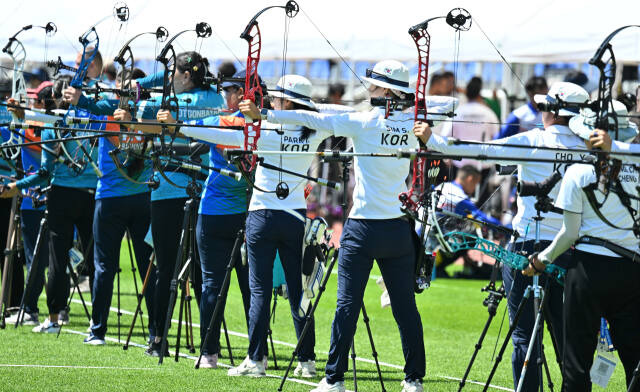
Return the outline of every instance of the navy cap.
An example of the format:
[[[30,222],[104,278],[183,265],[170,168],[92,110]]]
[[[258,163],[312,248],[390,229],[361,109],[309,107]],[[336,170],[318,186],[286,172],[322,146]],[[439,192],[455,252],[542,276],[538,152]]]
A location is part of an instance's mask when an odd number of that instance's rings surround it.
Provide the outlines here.
[[[242,70],[236,72],[233,76],[234,79],[243,79],[243,81],[225,81],[220,85],[224,89],[230,87],[244,88],[245,84],[244,80],[246,77],[246,72],[243,68]],[[260,76],[258,76],[260,85],[261,85],[263,91],[263,95],[267,95],[267,87],[266,85]]]

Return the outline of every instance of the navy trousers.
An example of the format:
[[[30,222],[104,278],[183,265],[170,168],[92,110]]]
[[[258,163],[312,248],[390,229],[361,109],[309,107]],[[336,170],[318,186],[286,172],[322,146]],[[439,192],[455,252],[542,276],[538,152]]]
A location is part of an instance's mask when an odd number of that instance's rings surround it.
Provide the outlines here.
[[[512,365],[514,390],[518,385],[535,321],[535,314],[533,296],[533,291],[529,300],[522,312],[512,336],[512,343],[514,348],[512,356]],[[555,279],[551,279],[548,290],[545,294],[549,296],[546,305],[546,313],[550,318],[552,325],[546,324],[551,333],[552,330],[558,346],[558,355],[562,357],[563,343],[563,287]],[[527,286],[532,285],[532,278],[523,276],[519,270],[515,270],[503,264],[503,283],[506,291],[510,322],[513,323],[516,312]],[[539,390],[539,375],[537,361],[539,354],[537,343],[533,349],[523,386],[522,392],[534,392]],[[533,253],[535,240],[516,244],[514,251],[523,251],[529,254]],[[555,264],[566,268],[571,262],[572,256],[570,250],[556,259]],[[540,275],[539,283],[543,288],[547,281],[547,275]],[[551,241],[540,241],[541,250],[549,245]],[[545,347],[546,351],[553,350],[553,347]],[[554,365],[547,356],[549,366]]]
[[[267,350],[265,337],[268,329],[270,304],[273,288],[273,268],[276,251],[279,253],[285,275],[289,297],[289,302],[298,340],[304,327],[305,318],[299,316],[298,312],[302,291],[302,247],[304,232],[304,222],[286,211],[265,209],[249,212],[246,224],[246,238],[249,268],[249,281],[251,293],[251,302],[249,316],[249,341],[248,356],[255,361],[261,361]],[[298,356],[299,361],[315,360],[314,348],[315,344],[315,329],[313,325],[306,335]],[[297,210],[302,216],[306,214],[305,210]]]
[[[325,370],[327,381],[331,383],[344,380],[344,374],[347,369],[350,350],[362,304],[364,293],[374,258],[378,263],[390,297],[392,312],[399,328],[405,363],[404,371],[406,380],[422,380],[425,374],[425,354],[422,324],[415,300],[414,288],[415,276],[414,270],[415,252],[412,240],[411,226],[406,220],[398,218],[385,220],[347,219],[341,239],[338,266],[337,308],[332,326],[331,345],[327,363]]]
[[[34,260],[33,258],[41,221],[44,216],[44,210],[21,210],[21,225],[27,271],[31,271]],[[35,275],[31,278],[33,283],[26,294],[25,301],[25,313],[38,313],[39,310],[37,305],[38,299],[44,288],[44,274],[45,270],[48,265],[49,256],[48,247],[48,236],[44,233],[40,250],[39,259],[37,263],[37,270],[28,273]],[[29,284],[26,280],[24,284]]]
[[[93,301],[92,314],[93,324],[91,334],[103,339],[107,330],[107,324],[113,293],[113,281],[119,266],[120,248],[125,231],[129,228],[139,274],[143,280],[147,270],[152,249],[144,240],[149,228],[150,218],[150,193],[144,193],[135,195],[100,199],[96,200],[93,228],[94,234],[94,256],[95,272],[92,296]],[[145,300],[149,317],[149,337],[155,337],[155,317],[153,304],[156,276],[153,270],[145,293]]]
[[[200,308],[201,313],[200,324],[201,344],[204,344],[204,339],[213,314],[217,298],[220,292],[233,247],[238,231],[244,227],[245,213],[240,214],[220,215],[199,215],[196,230],[197,242],[202,268],[202,294]],[[248,265],[242,265],[238,251],[238,257],[235,261],[235,269],[239,287],[241,292],[246,321],[249,317],[250,295],[248,276]],[[223,302],[221,311],[214,323],[213,328],[206,347],[201,348],[202,354],[216,354],[220,352],[220,328],[226,302]]]

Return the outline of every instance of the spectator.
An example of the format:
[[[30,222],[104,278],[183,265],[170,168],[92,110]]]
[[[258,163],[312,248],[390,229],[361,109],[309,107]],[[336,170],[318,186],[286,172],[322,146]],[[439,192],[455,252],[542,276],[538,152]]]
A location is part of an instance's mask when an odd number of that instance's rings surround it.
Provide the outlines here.
[[[590,94],[598,88],[598,84],[594,81],[589,79],[583,72],[579,71],[571,71],[565,76],[564,81],[576,84],[580,86],[586,90]]]
[[[224,77],[230,77],[234,76],[235,73],[236,75],[237,70],[233,62],[229,61],[223,61],[218,68],[219,73]]]
[[[24,75],[25,81],[28,85],[28,88],[36,88],[41,85],[42,82],[49,81],[50,79],[48,71],[44,68],[34,68],[30,73],[25,72]]]
[[[102,74],[104,75],[103,81],[108,83],[110,85],[115,86],[115,82],[117,75],[117,70],[115,64],[112,62],[104,66],[102,70]]]
[[[529,79],[525,85],[525,89],[528,95],[529,101],[524,105],[517,108],[509,114],[505,123],[498,134],[495,138],[498,139],[504,138],[542,126],[542,116],[533,102],[533,96],[537,94],[543,95],[547,93],[548,89],[547,83],[545,77],[534,76]]]
[[[460,105],[453,120],[445,122],[442,129],[442,136],[449,136],[464,140],[485,141],[490,140],[498,133],[499,129],[498,124],[499,120],[495,114],[486,104],[480,93],[482,88],[482,78],[473,76],[467,85],[465,94],[468,102]],[[465,159],[460,161],[454,161],[454,164],[459,167],[470,164],[480,168],[480,163],[474,160]]]
[[[328,90],[328,98],[327,96],[328,103],[333,104],[342,104],[342,98],[345,92],[345,87],[343,84],[339,83],[334,83],[336,84],[330,84]]]
[[[442,74],[433,74],[431,77],[428,94],[431,95],[446,95],[442,92],[444,91],[444,87],[443,78]]]

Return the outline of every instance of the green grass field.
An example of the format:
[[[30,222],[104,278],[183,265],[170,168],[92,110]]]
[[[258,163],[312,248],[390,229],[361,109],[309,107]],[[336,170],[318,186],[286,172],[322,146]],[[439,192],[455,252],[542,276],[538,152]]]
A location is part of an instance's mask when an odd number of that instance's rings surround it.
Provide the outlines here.
[[[85,346],[82,342],[88,324],[81,306],[77,301],[72,304],[70,325],[66,326],[58,339],[53,335],[41,335],[30,332],[31,327],[8,328],[0,332],[0,391],[147,391],[172,390],[207,391],[276,391],[296,340],[287,302],[279,298],[275,319],[272,326],[279,371],[273,368],[274,361],[270,358],[267,378],[256,379],[227,377],[226,368],[194,370],[194,359],[166,359],[164,365],[158,367],[157,359],[145,356],[141,347],[144,341],[139,323],[134,332],[133,342],[139,344],[124,351],[117,339],[117,317],[115,311],[110,314],[108,337],[107,345],[100,347]],[[458,380],[463,374],[488,315],[481,301],[487,296],[479,290],[487,282],[439,279],[428,290],[416,297],[423,322],[427,359],[427,374],[424,380],[425,391],[457,391]],[[388,391],[399,391],[401,387],[403,358],[398,331],[389,308],[381,309],[379,300],[381,292],[371,278],[364,301],[371,319],[371,326],[382,369],[385,386]],[[318,370],[323,370],[329,346],[330,329],[336,302],[336,275],[331,278],[316,314],[316,348]],[[231,335],[231,343],[236,365],[245,357],[247,344],[245,323],[240,296],[234,276],[225,316]],[[362,391],[381,391],[373,360],[364,323],[360,320],[355,340],[357,355],[358,389]],[[492,355],[506,306],[503,300],[470,375],[470,380],[485,381],[492,364]],[[133,312],[136,302],[128,255],[124,246],[121,260],[122,270],[122,310]],[[494,391],[510,389],[511,384],[510,345],[492,382]],[[560,390],[560,376],[550,342],[547,338],[545,344],[555,389]],[[624,373],[619,363],[607,390],[624,391]],[[285,385],[284,391],[309,391],[312,384],[289,380]],[[126,313],[122,318],[121,340],[123,344],[132,317]],[[223,336],[223,364],[230,364]],[[465,391],[481,391],[480,385],[467,384]],[[346,388],[353,390],[352,374],[347,374]],[[42,313],[47,311],[44,293],[39,304]],[[200,322],[195,301],[193,305],[194,323]],[[171,331],[170,343],[175,344],[176,323]],[[506,318],[499,343],[507,331]],[[309,381],[317,384],[322,376],[320,371],[319,376]],[[200,330],[194,327],[198,346]],[[371,277],[380,274],[375,267]],[[115,292],[112,307],[116,306]]]

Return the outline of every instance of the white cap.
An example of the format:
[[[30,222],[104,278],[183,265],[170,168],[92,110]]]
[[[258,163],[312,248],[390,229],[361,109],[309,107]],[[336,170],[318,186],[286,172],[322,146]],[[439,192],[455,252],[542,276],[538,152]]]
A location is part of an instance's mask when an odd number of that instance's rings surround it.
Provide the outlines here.
[[[554,104],[558,103],[558,99],[568,103],[586,103],[589,99],[589,95],[585,89],[576,84],[568,82],[558,82],[553,84],[546,95],[538,94],[534,96],[534,103],[541,103]],[[558,111],[558,115],[563,116],[576,116],[579,112],[579,108],[563,108]]]
[[[618,136],[617,140],[625,142],[631,142],[638,134],[638,130],[637,125],[629,121],[627,108],[621,101],[612,100],[613,110],[611,115],[617,117],[618,127]],[[584,139],[589,139],[595,129],[596,113],[587,107],[581,110],[579,115],[572,118],[569,122],[570,129],[578,136]],[[608,120],[609,124],[614,124],[614,119],[609,115]],[[615,137],[615,133],[610,136]]]
[[[275,90],[270,90],[269,95],[273,97],[286,99],[299,104],[315,109],[315,103],[311,100],[312,86],[311,82],[305,77],[297,75],[284,75],[278,80]]]
[[[374,69],[367,69],[366,75],[363,79],[372,84],[382,87],[400,91],[406,93],[413,93],[415,90],[409,87],[409,72],[407,67],[398,61],[394,60],[384,60],[375,64]]]

